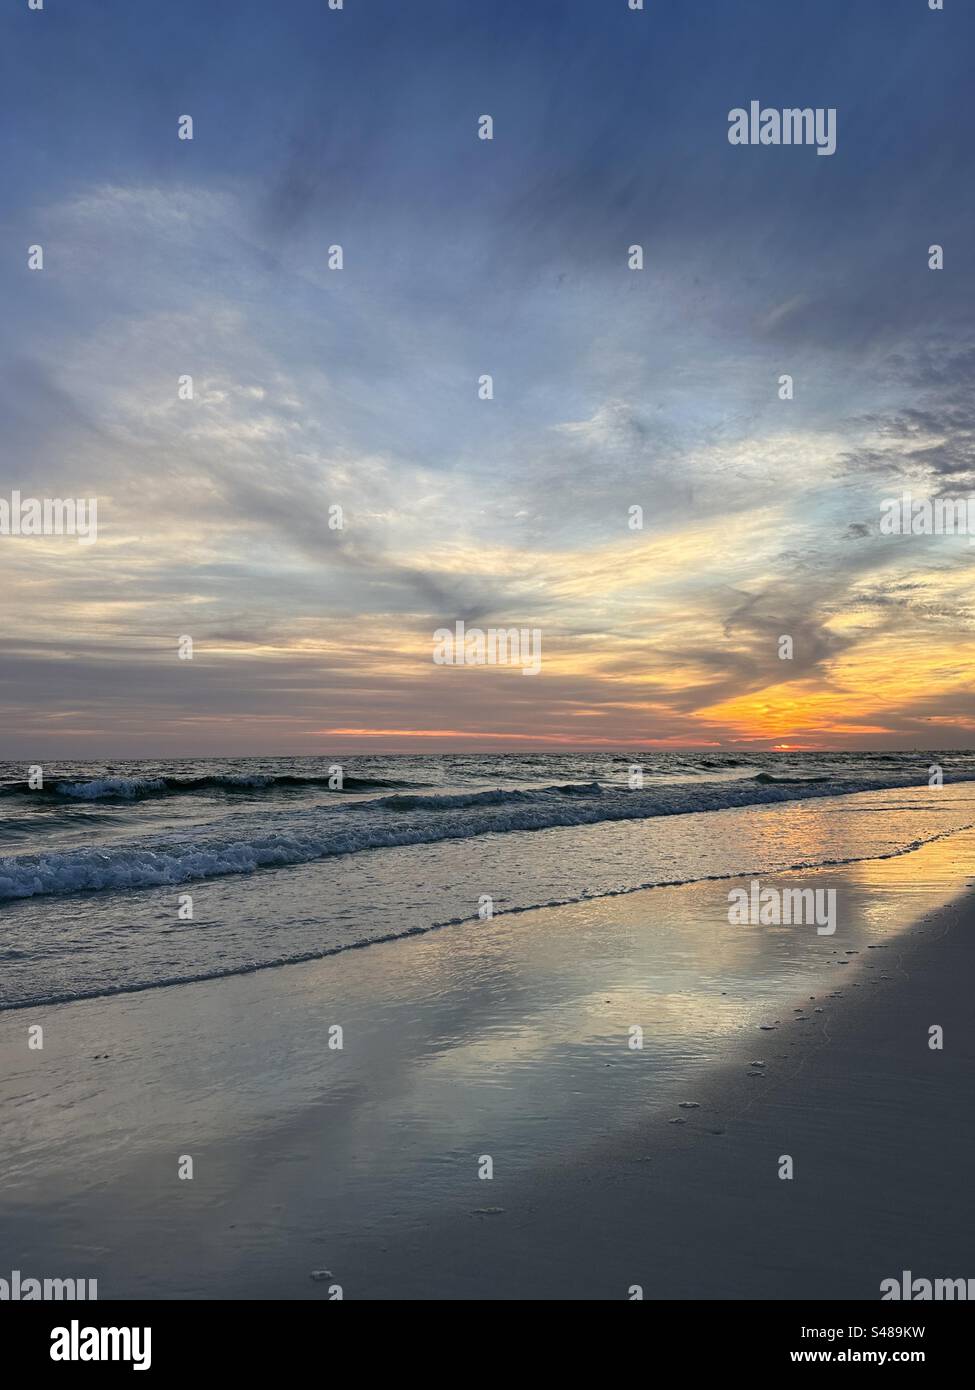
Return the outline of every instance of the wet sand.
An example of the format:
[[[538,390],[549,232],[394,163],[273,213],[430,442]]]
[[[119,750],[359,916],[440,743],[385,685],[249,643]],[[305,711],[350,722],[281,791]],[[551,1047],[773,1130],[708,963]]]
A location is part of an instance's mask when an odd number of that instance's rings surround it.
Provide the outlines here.
[[[970,992],[973,900],[965,894],[975,841],[967,832],[893,860],[778,877],[777,882],[836,887],[841,913],[833,938],[809,928],[731,928],[726,920],[728,883],[694,885],[521,914],[258,974],[0,1016],[3,1193],[0,1197],[0,1266],[32,1276],[97,1277],[100,1297],[228,1297],[345,1298],[624,1298],[638,1285],[646,1298],[879,1298],[881,1280],[910,1269],[920,1277],[969,1277],[975,1128]],[[27,1050],[28,1027],[44,1026],[44,1051]],[[944,1028],[944,1050],[928,1048],[930,1025]],[[782,1155],[792,1156],[794,1178],[778,1177]],[[184,1157],[193,1157],[193,1180],[177,1176]],[[633,1026],[644,1028],[644,1048],[629,1046]]]

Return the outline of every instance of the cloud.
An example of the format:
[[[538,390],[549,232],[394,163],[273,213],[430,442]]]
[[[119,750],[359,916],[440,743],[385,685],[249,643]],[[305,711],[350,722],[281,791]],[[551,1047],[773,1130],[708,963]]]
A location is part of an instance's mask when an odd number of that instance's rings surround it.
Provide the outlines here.
[[[44,241],[45,277],[15,275],[5,307],[0,401],[9,423],[5,486],[99,497],[99,542],[92,548],[0,537],[7,653],[1,684],[6,752],[30,748],[316,751],[330,730],[451,731],[459,738],[626,743],[781,739],[793,725],[814,741],[917,740],[965,710],[971,551],[911,537],[891,546],[877,532],[880,500],[906,485],[945,495],[975,482],[971,274],[962,247],[975,198],[967,174],[969,132],[947,120],[944,95],[965,90],[964,48],[874,25],[834,0],[803,43],[764,29],[762,4],[717,12],[705,37],[682,11],[645,17],[563,5],[501,5],[460,19],[449,4],[332,21],[319,4],[284,13],[245,1],[241,23],[206,21],[176,0],[162,30],[129,13],[91,39],[74,18],[48,40],[39,93],[13,70],[10,109],[31,110],[53,153],[39,170],[13,161],[8,242]],[[793,101],[815,92],[841,108],[840,148],[830,161],[728,146],[725,113],[751,90],[771,100],[785,71]],[[432,629],[455,621],[543,627],[545,663],[538,681],[432,667]],[[175,142],[175,115],[194,109],[195,141]],[[927,244],[945,242],[948,271],[927,271]],[[863,103],[864,67],[882,82],[882,101]],[[194,663],[175,660],[178,634],[195,635]],[[495,115],[496,140],[477,141],[480,112]],[[632,243],[645,246],[645,271],[626,265]],[[344,245],[345,269],[328,270],[331,244]],[[796,642],[791,664],[777,657],[781,634]],[[494,400],[477,398],[483,373],[495,378]],[[795,399],[778,398],[780,375],[794,377]],[[191,402],[176,393],[182,375],[194,380]]]

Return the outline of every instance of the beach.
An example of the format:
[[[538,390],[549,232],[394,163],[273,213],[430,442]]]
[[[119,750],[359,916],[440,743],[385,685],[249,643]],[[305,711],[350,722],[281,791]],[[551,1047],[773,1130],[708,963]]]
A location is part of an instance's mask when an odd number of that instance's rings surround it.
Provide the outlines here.
[[[709,4],[296,0],[288,4],[19,0],[4,28],[4,443],[0,485],[0,1303],[33,1304],[13,1320],[21,1379],[53,1362],[118,1362],[164,1375],[279,1371],[322,1344],[309,1303],[648,1301],[650,1349],[723,1373],[815,1361],[948,1364],[964,1334],[886,1315],[895,1291],[913,1303],[975,1299],[972,1235],[975,867],[975,359],[970,108],[975,4],[729,0]]]
[[[836,933],[821,936],[813,925],[731,926],[726,878],[634,891],[462,922],[310,961],[157,988],[8,1010],[0,1015],[0,1099],[5,1113],[0,1241],[5,1264],[26,1274],[97,1278],[100,1298],[479,1299],[879,1298],[881,1281],[907,1270],[926,1277],[967,1277],[968,1233],[952,1202],[966,1188],[975,1138],[969,1106],[973,831],[959,829],[904,852],[776,874],[774,882],[836,891]],[[721,812],[722,835],[738,840],[756,809]],[[44,1049],[29,1050],[28,1032],[42,1025]],[[944,1028],[943,1049],[928,1047],[931,1025]],[[618,838],[638,832],[631,823],[612,827]]]

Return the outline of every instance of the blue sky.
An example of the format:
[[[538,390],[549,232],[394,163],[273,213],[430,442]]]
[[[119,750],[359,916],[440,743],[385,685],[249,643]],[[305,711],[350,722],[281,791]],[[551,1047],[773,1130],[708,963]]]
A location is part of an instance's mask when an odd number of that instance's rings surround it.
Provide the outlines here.
[[[972,735],[970,553],[965,537],[878,538],[879,500],[908,486],[921,496],[972,490],[972,13],[957,0],[937,14],[922,0],[650,0],[643,13],[611,0],[485,4],[367,0],[197,4],[79,0],[4,6],[0,63],[3,411],[6,435],[0,494],[99,497],[99,543],[0,537],[5,603],[1,752],[107,755],[430,747],[688,744],[968,746]],[[431,631],[456,620],[543,629],[543,673],[433,667]],[[838,150],[730,146],[727,112],[755,98],[765,106],[836,107]],[[775,644],[783,632],[797,639],[786,673]],[[193,666],[174,657],[182,633],[197,644]],[[44,245],[44,271],[25,269],[30,244]],[[929,244],[945,246],[945,271],[928,270]],[[327,530],[329,504],[345,507],[345,530]],[[180,374],[194,375],[195,400],[176,399]],[[476,381],[492,373],[496,399],[478,401]],[[632,243],[645,246],[645,271],[627,269]],[[795,400],[778,399],[779,374],[794,376]],[[627,529],[630,505],[644,507],[645,530]],[[494,140],[476,139],[481,114],[493,115]],[[327,248],[343,245],[343,271],[328,270]],[[189,113],[195,138],[177,140],[177,118]]]

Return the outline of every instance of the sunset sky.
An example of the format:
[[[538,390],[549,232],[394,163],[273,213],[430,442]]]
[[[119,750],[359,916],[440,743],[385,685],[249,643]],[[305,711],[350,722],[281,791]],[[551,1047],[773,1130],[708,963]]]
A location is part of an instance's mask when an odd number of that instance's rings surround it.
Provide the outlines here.
[[[650,0],[641,14],[619,0],[407,4],[386,0],[172,3],[80,0],[35,12],[7,5],[0,26],[2,496],[98,497],[98,541],[0,536],[0,757],[588,747],[969,747],[975,739],[975,549],[967,538],[879,535],[880,502],[898,494],[967,496],[975,485],[972,126],[968,87],[975,20],[963,4],[891,0],[883,22],[857,0]],[[455,622],[542,630],[542,672],[434,666],[432,633]],[[837,152],[729,145],[728,110],[762,104],[837,108]],[[29,245],[44,245],[44,271],[27,270]],[[945,270],[928,270],[930,244],[945,246]],[[493,374],[495,400],[478,400],[480,374]],[[646,269],[627,268],[632,243],[645,246]],[[195,400],[177,399],[180,375],[193,374]],[[193,115],[194,140],[176,139],[180,115]],[[494,116],[494,141],[476,138],[483,113]],[[779,635],[794,637],[795,660],[779,660]],[[795,400],[778,399],[781,374],[795,378]],[[345,529],[328,529],[329,505],[343,506]],[[193,636],[194,660],[177,659],[180,635]],[[331,244],[343,246],[344,269],[328,270]],[[644,530],[628,529],[632,505],[644,508]]]

